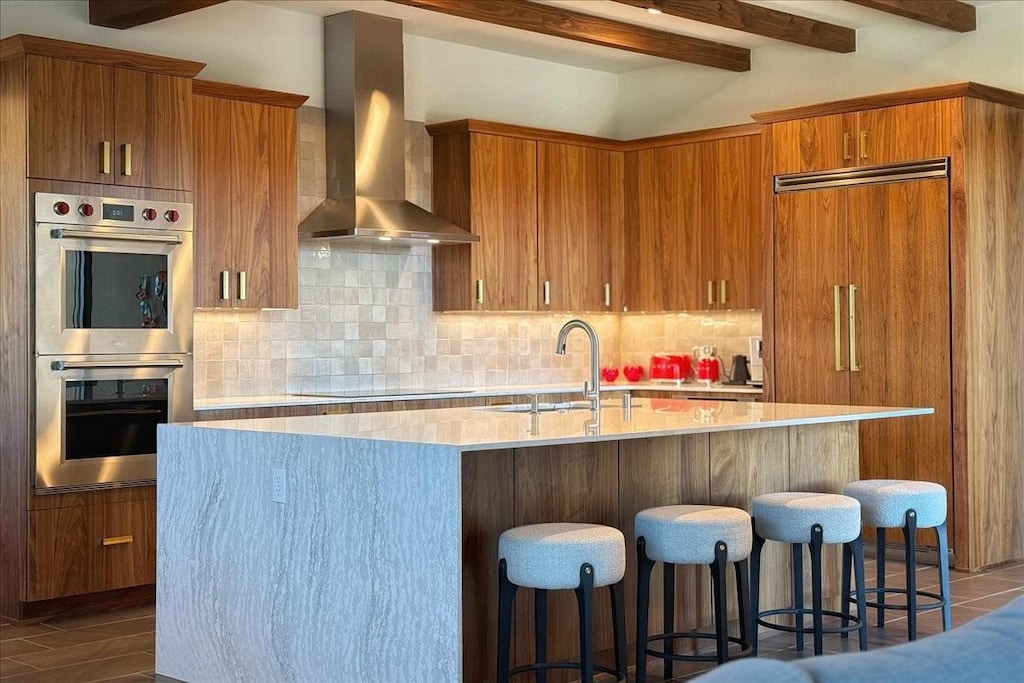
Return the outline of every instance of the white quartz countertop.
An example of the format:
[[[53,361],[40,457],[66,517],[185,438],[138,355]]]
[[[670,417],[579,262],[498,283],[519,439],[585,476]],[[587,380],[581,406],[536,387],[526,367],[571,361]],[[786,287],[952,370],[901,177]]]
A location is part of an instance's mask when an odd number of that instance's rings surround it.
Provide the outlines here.
[[[718,432],[925,415],[934,413],[932,408],[840,406],[673,399],[641,399],[633,399],[633,407],[627,411],[617,399],[604,401],[597,421],[588,408],[531,413],[510,411],[505,407],[458,408],[317,416],[211,421],[180,425],[209,428],[454,446],[464,450],[480,450]],[[178,425],[165,425],[161,429],[175,429]]]
[[[506,396],[524,396],[581,392],[582,383],[576,384],[501,385],[487,386],[476,388],[430,388],[414,393],[367,392],[363,395],[351,395],[340,397],[311,394],[289,394],[201,399],[194,401],[194,410],[198,411],[287,406],[421,400]],[[694,382],[677,383],[673,382],[616,382],[601,384],[601,392],[646,391],[663,391],[667,392],[734,395],[756,398],[763,394],[762,388],[746,385],[726,385],[719,383],[706,384]]]

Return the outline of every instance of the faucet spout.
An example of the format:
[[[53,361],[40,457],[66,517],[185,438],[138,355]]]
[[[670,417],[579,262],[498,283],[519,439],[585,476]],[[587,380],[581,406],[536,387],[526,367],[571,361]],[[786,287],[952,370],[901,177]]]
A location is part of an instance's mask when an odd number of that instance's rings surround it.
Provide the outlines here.
[[[561,355],[566,354],[566,343],[568,335],[573,329],[580,329],[587,334],[590,344],[591,378],[589,383],[585,384],[584,395],[591,403],[591,410],[600,411],[600,380],[599,361],[600,357],[598,336],[592,326],[586,322],[578,319],[573,319],[564,324],[558,334],[555,347],[555,353]]]

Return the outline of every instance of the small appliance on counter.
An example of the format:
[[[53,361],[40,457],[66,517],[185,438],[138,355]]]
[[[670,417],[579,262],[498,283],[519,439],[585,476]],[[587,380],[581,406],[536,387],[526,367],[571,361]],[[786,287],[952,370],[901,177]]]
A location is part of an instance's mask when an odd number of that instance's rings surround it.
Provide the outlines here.
[[[658,353],[651,356],[649,377],[652,382],[662,381],[681,382],[690,380],[693,376],[693,371],[691,358],[688,354],[672,353]]]
[[[693,347],[693,354],[698,359],[696,365],[696,379],[709,385],[713,382],[719,381],[721,373],[720,361],[716,354],[717,350],[714,346],[706,345]]]
[[[748,338],[749,346],[750,372],[750,378],[748,383],[755,386],[763,386],[763,346],[762,337],[758,336],[753,336]]]
[[[750,373],[748,367],[748,361],[745,355],[740,354],[733,356],[732,368],[729,374],[729,379],[723,382],[723,384],[730,385],[746,385],[750,380]]]

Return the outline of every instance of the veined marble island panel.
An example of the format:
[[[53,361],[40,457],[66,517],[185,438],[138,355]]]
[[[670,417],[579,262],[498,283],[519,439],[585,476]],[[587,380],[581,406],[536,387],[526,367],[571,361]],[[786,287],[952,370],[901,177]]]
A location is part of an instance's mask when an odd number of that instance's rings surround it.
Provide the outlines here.
[[[707,502],[747,507],[754,494],[789,489],[836,491],[856,476],[858,420],[926,414],[928,410],[650,400],[627,411],[616,405],[602,408],[596,431],[589,409],[529,415],[477,408],[162,425],[159,436],[158,489],[157,673],[184,681],[473,681],[493,679],[496,538],[513,524],[563,520],[600,522],[620,527],[632,544],[632,516],[644,506]],[[677,611],[694,624],[708,620],[704,569],[695,567],[684,582]],[[551,630],[550,658],[574,656],[575,623],[571,603],[551,600],[551,623],[569,627]],[[779,586],[762,588],[765,606],[786,598],[788,552],[779,551],[764,558],[765,576],[780,576]],[[513,656],[520,661],[532,655],[531,608],[524,595],[519,606]],[[273,472],[286,471],[285,502],[274,502]],[[634,590],[635,550],[627,548],[627,591]],[[633,606],[627,601],[632,634]]]

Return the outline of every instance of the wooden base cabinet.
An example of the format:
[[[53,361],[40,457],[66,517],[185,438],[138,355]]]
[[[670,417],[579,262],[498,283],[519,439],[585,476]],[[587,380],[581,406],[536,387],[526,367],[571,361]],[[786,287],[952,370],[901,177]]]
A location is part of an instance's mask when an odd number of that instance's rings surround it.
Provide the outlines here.
[[[298,242],[296,132],[295,111],[307,97],[195,80],[194,89],[196,157],[195,224],[194,230],[195,302],[197,307],[248,308],[295,308],[298,304]]]
[[[765,125],[767,160],[773,174],[946,157],[949,177],[775,194],[771,215],[774,295],[764,317],[766,395],[769,400],[934,407],[935,415],[860,426],[861,477],[921,479],[945,484],[949,493],[948,521],[955,566],[969,571],[1024,557],[1024,405],[1019,386],[1020,334],[1024,321],[1019,270],[1024,260],[1024,198],[1024,95],[967,82],[754,116]],[[842,127],[852,119],[866,131],[866,156],[855,138],[856,165],[843,158]]]

